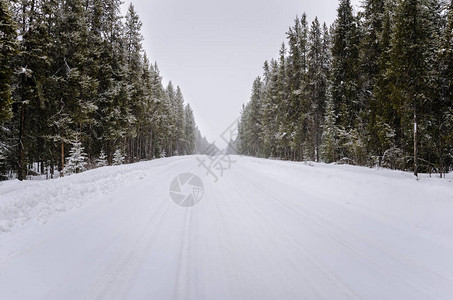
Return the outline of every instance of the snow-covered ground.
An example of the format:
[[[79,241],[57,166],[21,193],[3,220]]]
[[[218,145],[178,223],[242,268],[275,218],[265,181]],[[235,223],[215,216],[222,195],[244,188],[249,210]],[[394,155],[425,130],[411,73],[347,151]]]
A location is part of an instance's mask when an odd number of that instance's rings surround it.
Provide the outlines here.
[[[444,179],[422,177],[418,182],[408,173],[359,167],[274,161],[234,156],[235,162],[216,183],[194,156],[162,159],[130,165],[102,168],[63,178],[48,181],[4,182],[0,184],[0,299],[355,299],[453,299],[453,174]],[[185,172],[197,174],[204,183],[204,194],[200,203],[191,208],[178,207],[170,198],[169,187],[174,177]]]

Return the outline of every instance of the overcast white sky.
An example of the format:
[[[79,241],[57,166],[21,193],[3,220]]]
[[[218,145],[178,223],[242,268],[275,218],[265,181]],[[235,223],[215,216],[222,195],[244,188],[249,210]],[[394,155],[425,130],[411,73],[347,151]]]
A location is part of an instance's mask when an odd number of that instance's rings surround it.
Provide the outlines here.
[[[123,14],[131,1],[133,3],[143,23],[144,48],[152,61],[157,61],[165,84],[170,80],[181,88],[186,100],[193,108],[198,126],[204,135],[211,141],[216,141],[216,145],[223,146],[219,136],[228,126],[238,118],[243,104],[249,100],[253,80],[261,74],[264,61],[278,56],[278,51],[288,29],[293,23],[295,16],[306,12],[310,23],[316,15],[321,22],[332,23],[335,19],[338,0],[172,0],[126,0],[123,6]],[[351,0],[356,7],[361,0]]]

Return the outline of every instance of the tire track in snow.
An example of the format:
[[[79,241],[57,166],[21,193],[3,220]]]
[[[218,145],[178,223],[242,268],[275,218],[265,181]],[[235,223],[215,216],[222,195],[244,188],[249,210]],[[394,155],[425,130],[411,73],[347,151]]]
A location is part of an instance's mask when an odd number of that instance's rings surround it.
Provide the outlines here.
[[[288,258],[286,251],[282,249],[277,241],[280,237],[275,232],[275,228],[266,226],[269,222],[263,223],[261,217],[252,210],[245,206],[250,194],[242,192],[242,188],[238,188],[238,177],[228,177],[224,180],[229,184],[228,195],[224,190],[218,202],[223,205],[221,210],[227,212],[228,216],[223,219],[230,222],[229,242],[236,251],[234,258],[230,259],[233,271],[239,272],[237,278],[239,299],[281,298],[283,292],[286,298],[294,299],[305,298],[321,298],[321,293],[312,283],[308,275],[301,273]],[[289,269],[283,269],[281,264],[282,260],[290,262]],[[278,249],[278,256],[273,255],[272,249]],[[256,269],[256,265],[264,266],[265,270]],[[294,278],[299,278],[304,277],[302,281],[295,281]],[[260,285],[255,284],[258,275]],[[244,253],[241,247],[245,247],[246,251]],[[273,229],[272,235],[268,229]],[[252,255],[244,258],[245,254]],[[241,181],[241,185],[247,183]],[[281,281],[286,278],[290,280]]]
[[[175,205],[168,194],[166,195],[144,227],[138,237],[133,239],[133,241],[126,243],[113,263],[112,262],[104,273],[93,286],[88,294],[84,299],[124,299],[129,290],[123,285],[130,283],[130,279],[139,267],[139,262],[143,260],[146,256],[146,250],[150,248],[154,242],[154,237],[158,234],[163,223],[170,209]],[[165,171],[165,173],[175,173],[176,169],[170,168]],[[193,166],[190,171],[194,170]]]
[[[297,205],[290,206],[278,198],[268,187],[249,177],[242,177],[247,181],[254,186],[259,193],[263,193],[288,212],[302,220],[308,220],[311,222],[304,222],[304,224],[326,237],[342,245],[358,256],[362,258],[362,261],[370,265],[384,277],[388,276],[389,269],[387,263],[385,266],[381,263],[376,261],[373,256],[367,255],[364,251],[357,249],[357,242],[364,242],[376,249],[380,250],[389,256],[393,257],[398,262],[411,266],[425,269],[423,270],[452,283],[449,279],[418,264],[412,261],[408,264],[408,259],[385,247],[365,237],[352,232],[346,228],[342,228],[336,223],[330,221],[318,213],[312,210],[308,213],[305,211],[297,209]],[[418,284],[416,286],[410,278],[415,278],[413,273],[400,268],[390,268],[395,275],[398,276],[398,282],[404,282],[414,290],[418,290],[422,294],[429,298],[436,294],[441,297],[437,292],[436,288],[426,285],[423,280],[417,280]],[[346,232],[356,239],[356,248],[350,244],[350,241],[340,237]],[[323,225],[316,219],[322,219],[324,223],[329,224],[329,226]],[[419,289],[421,285],[424,289]],[[258,211],[260,209],[255,206]],[[290,202],[297,204],[293,201]]]
[[[344,299],[356,299],[360,298],[351,288],[333,273],[318,259],[312,256],[307,249],[282,228],[279,224],[272,220],[256,205],[249,200],[249,195],[243,194],[242,200],[246,202],[250,209],[246,210],[254,213],[258,218],[266,220],[266,224],[271,224],[274,229],[272,232],[267,231],[266,234],[273,234],[274,239],[278,240],[283,236],[287,242],[291,244],[300,251],[299,253],[303,255],[311,266],[304,265],[304,271],[310,270],[305,273],[301,273],[302,270],[295,268],[294,271],[305,277],[304,278],[317,293],[319,298],[325,298],[322,291],[325,287],[325,282],[330,282],[329,287],[333,286],[337,286]],[[284,247],[279,243],[275,243],[275,246],[279,248],[282,254],[286,253],[285,257],[289,260],[291,256],[286,247]],[[238,176],[243,178],[241,180],[237,180],[237,182],[245,186],[250,183],[249,178],[242,175],[242,172],[238,172]],[[322,282],[314,281],[313,273],[318,273],[321,272],[327,280]],[[262,226],[263,222],[257,222],[255,223]],[[337,292],[337,297],[341,296]],[[267,228],[263,227],[264,231]],[[261,191],[257,189],[258,192]],[[307,274],[312,276],[307,276]]]
[[[127,265],[131,263],[133,259],[137,254],[154,235],[158,231],[163,220],[171,204],[169,203],[170,199],[164,199],[154,213],[142,230],[138,237],[134,238],[134,242],[130,243],[125,243],[116,259],[107,267],[105,271],[89,290],[87,294],[84,298],[88,300],[95,299],[103,299],[112,286],[112,284],[124,270]],[[112,299],[109,296],[108,299]],[[118,297],[118,293],[116,297]]]
[[[274,270],[276,266],[273,261],[264,250],[263,246],[256,238],[256,233],[251,230],[251,227],[244,223],[238,233],[236,224],[227,224],[229,219],[233,222],[240,219],[243,219],[242,214],[245,212],[241,210],[239,205],[231,205],[234,198],[230,193],[234,188],[235,183],[228,178],[225,178],[225,186],[229,188],[224,190],[222,194],[213,200],[218,211],[222,222],[223,232],[229,234],[221,234],[219,231],[217,235],[225,249],[221,248],[224,259],[223,262],[227,262],[227,266],[230,281],[233,281],[235,288],[234,292],[235,294],[234,299],[248,299],[243,295],[248,295],[248,298],[258,298],[259,296],[252,293],[257,289],[254,285],[254,277],[248,272],[253,269],[252,259],[256,259],[257,253],[268,258],[268,262],[273,264]],[[255,256],[244,260],[240,260],[241,253],[243,255],[241,247],[248,244],[252,242],[256,249]],[[260,290],[262,294],[268,294],[271,292],[269,284],[266,286],[260,286]],[[263,293],[261,290],[267,291]],[[224,206],[221,208],[220,204]]]
[[[240,286],[238,282],[242,282],[244,281],[240,272],[235,271],[233,268],[234,263],[232,257],[234,252],[233,247],[230,241],[225,238],[227,236],[231,236],[226,223],[227,218],[224,213],[224,210],[220,208],[220,203],[222,198],[218,197],[218,196],[211,200],[215,203],[214,204],[219,218],[218,217],[219,222],[216,222],[216,230],[218,234],[215,235],[219,244],[220,251],[222,254],[223,259],[222,261],[227,270],[228,279],[228,284],[233,283],[233,290],[228,290],[234,294],[230,296],[234,299],[240,299]],[[224,198],[228,199],[224,194]]]
[[[183,299],[187,299],[187,297],[189,290],[191,278],[190,277],[190,269],[189,265],[191,261],[190,251],[191,251],[190,245],[191,241],[191,227],[192,213],[193,207],[189,208],[186,208],[185,218],[184,225],[184,232],[180,250],[179,261],[179,265],[177,274],[175,290],[176,292],[176,299],[180,300]]]

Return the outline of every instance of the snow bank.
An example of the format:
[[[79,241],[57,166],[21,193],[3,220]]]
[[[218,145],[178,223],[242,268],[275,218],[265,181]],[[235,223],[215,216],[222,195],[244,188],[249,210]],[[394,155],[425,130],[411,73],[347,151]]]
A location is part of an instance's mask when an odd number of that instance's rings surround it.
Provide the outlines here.
[[[31,220],[35,220],[41,223],[46,223],[50,216],[58,212],[64,212],[83,205],[90,201],[94,200],[107,193],[128,185],[136,181],[155,173],[157,168],[161,168],[167,164],[178,160],[178,158],[168,158],[152,161],[126,165],[104,167],[77,174],[56,179],[39,181],[35,180],[22,182],[15,180],[0,182],[0,233],[11,231],[13,228],[21,226]]]
[[[260,168],[270,176],[289,185],[296,185],[302,187],[308,192],[316,196],[320,196],[358,210],[378,219],[384,218],[390,221],[422,231],[428,232],[447,240],[453,244],[453,177],[453,173],[447,174],[446,179],[441,179],[436,175],[420,174],[418,182],[411,173],[380,168],[370,168],[354,166],[318,163],[289,162],[253,159],[253,168]]]

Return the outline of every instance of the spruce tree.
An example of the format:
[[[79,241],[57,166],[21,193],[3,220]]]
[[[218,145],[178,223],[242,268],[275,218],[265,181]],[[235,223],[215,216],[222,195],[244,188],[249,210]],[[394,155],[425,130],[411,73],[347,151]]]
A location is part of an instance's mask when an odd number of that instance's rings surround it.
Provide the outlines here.
[[[42,137],[52,135],[48,128],[48,117],[56,113],[50,109],[51,105],[47,95],[45,87],[49,79],[49,66],[51,62],[49,42],[53,33],[47,22],[53,18],[46,13],[51,9],[39,1],[23,1],[17,9],[16,19],[21,20],[19,30],[21,38],[19,45],[20,51],[16,57],[12,66],[15,70],[13,95],[14,101],[13,105],[14,117],[11,125],[13,131],[17,131],[15,144],[18,145],[13,160],[16,168],[19,180],[23,180],[27,174],[27,157],[36,157],[35,152],[42,152],[50,144]],[[45,158],[52,160],[52,151],[44,154]],[[41,155],[40,160],[45,159]],[[36,118],[37,114],[41,118]]]
[[[184,112],[185,116],[184,119],[184,135],[185,145],[184,150],[185,154],[193,154],[195,153],[196,141],[196,128],[194,116],[193,112],[189,104],[188,103],[185,107]]]
[[[107,156],[103,150],[102,149],[97,160],[96,161],[96,166],[99,167],[107,166],[108,165]]]
[[[277,138],[276,136],[278,132],[280,120],[280,105],[279,101],[281,94],[278,88],[279,66],[276,60],[272,59],[269,64],[265,64],[264,68],[265,70],[264,76],[263,99],[262,119],[263,127],[262,131],[263,141],[263,153],[265,157],[273,157],[277,156]]]
[[[98,66],[97,79],[99,83],[95,103],[97,107],[96,116],[98,116],[97,122],[93,126],[92,136],[96,145],[94,150],[98,153],[103,147],[111,164],[114,150],[120,145],[124,146],[124,138],[126,130],[126,125],[128,118],[126,105],[128,96],[127,82],[125,82],[126,74],[126,65],[125,52],[123,48],[123,25],[121,21],[120,10],[121,0],[111,0],[103,1],[93,0],[93,10],[92,31],[97,32],[99,29],[101,37],[103,37],[102,42],[96,51],[100,51],[97,63]]]
[[[321,142],[322,130],[321,126],[324,118],[329,76],[330,62],[330,58],[329,56],[330,46],[329,34],[325,23],[322,29],[317,18],[314,19],[310,31],[310,44],[308,56],[308,94],[310,101],[310,115],[312,116],[312,120],[310,128],[310,136],[307,138],[312,146],[311,149],[313,154],[311,155],[316,161],[320,161],[319,149]]]
[[[370,135],[369,148],[373,155],[378,157],[377,163],[380,165],[386,153],[391,152],[396,154],[391,156],[396,159],[397,154],[401,153],[400,132],[400,118],[390,96],[392,81],[389,75],[391,66],[390,58],[391,38],[393,27],[394,14],[396,7],[393,1],[385,1],[382,19],[382,28],[381,32],[378,36],[378,41],[380,54],[376,62],[377,71],[370,105],[371,116],[370,117]],[[361,54],[364,60],[365,58],[367,49],[361,48],[365,53]],[[388,134],[391,129],[392,133]]]
[[[114,165],[120,165],[124,163],[125,159],[125,157],[123,155],[121,150],[119,149],[118,149],[114,151],[112,163]]]
[[[439,171],[441,177],[448,172],[448,166],[451,166],[453,162],[453,79],[453,1],[450,1],[446,9],[446,23],[441,34],[441,38],[439,42],[439,64],[438,68],[439,72],[439,81],[438,85],[439,97],[439,102],[436,106],[436,112],[435,110],[436,120],[435,124],[438,130],[438,135],[435,139],[437,143],[435,152],[439,153],[436,165]]]
[[[2,66],[0,70],[0,125],[12,117],[11,109],[12,101],[11,93],[12,73],[13,66],[12,63],[12,58],[18,53],[17,32],[17,27],[12,15],[9,5],[9,0],[0,0],[0,43],[2,47],[0,51],[0,65]]]
[[[288,86],[289,90],[287,108],[286,107],[288,124],[287,130],[290,138],[290,154],[292,159],[301,159],[303,155],[303,145],[306,139],[308,124],[307,117],[307,113],[309,109],[308,101],[306,101],[306,97],[307,87],[306,88],[307,74],[308,34],[307,17],[305,13],[300,20],[296,16],[295,24],[288,32],[288,53],[287,62],[288,66],[286,70],[288,75]]]
[[[180,155],[184,154],[184,126],[185,121],[184,102],[184,98],[181,90],[179,86],[177,86],[176,93],[174,101],[174,112],[176,120],[175,125],[175,141],[174,141],[176,152]]]
[[[412,151],[413,155],[413,174],[418,177],[419,167],[420,139],[426,132],[426,119],[424,115],[430,102],[435,98],[432,87],[435,62],[435,43],[437,39],[435,25],[431,17],[433,6],[426,0],[400,0],[395,14],[395,26],[391,41],[390,64],[390,75],[393,80],[391,97],[401,118],[403,147],[407,152]]]
[[[72,147],[69,152],[69,156],[66,160],[66,165],[63,171],[64,174],[69,174],[78,173],[82,172],[86,170],[86,165],[87,155],[84,151],[84,147],[82,147],[82,143],[80,142],[79,137],[75,137],[77,138],[72,142]]]
[[[386,42],[381,37],[383,33],[383,29],[385,14],[385,1],[379,0],[366,0],[363,4],[364,9],[363,16],[364,20],[362,25],[363,31],[363,36],[359,46],[360,78],[359,77],[360,101],[363,105],[364,110],[361,116],[363,123],[362,130],[366,130],[366,134],[369,135],[369,141],[367,146],[371,156],[375,156],[382,157],[384,151],[386,150],[380,142],[378,138],[379,132],[377,132],[380,128],[379,124],[382,112],[379,109],[379,104],[373,92],[375,86],[379,75],[385,70],[386,66],[379,63],[379,59],[385,50],[385,45],[381,42]],[[384,66],[384,70],[380,69]]]
[[[288,77],[288,68],[287,49],[285,43],[282,43],[279,54],[278,66],[277,89],[279,94],[277,100],[279,107],[279,119],[277,135],[277,148],[278,156],[287,159],[291,158],[290,149],[290,139],[292,131],[292,126],[290,122],[288,107],[290,89]]]
[[[142,23],[139,18],[132,3],[130,3],[125,19],[124,35],[127,70],[127,91],[129,95],[126,99],[126,109],[125,113],[127,117],[125,143],[127,162],[134,162],[136,154],[135,144],[135,140],[137,136],[137,124],[135,124],[142,114],[142,110],[144,99],[144,92],[140,83],[140,71],[142,68],[142,58],[141,54],[142,50],[142,42],[143,38],[140,31],[141,31]]]
[[[321,150],[321,155],[324,162],[330,163],[335,162],[339,159],[338,152],[338,142],[339,130],[336,124],[336,120],[337,118],[332,100],[327,102],[325,119],[323,127],[322,143]]]
[[[260,76],[254,80],[252,91],[252,95],[249,103],[250,105],[250,112],[249,119],[247,120],[249,137],[248,146],[250,149],[250,154],[257,156],[262,156],[262,112],[263,90],[263,85]]]
[[[341,0],[337,12],[337,18],[334,25],[334,29],[332,51],[332,97],[339,124],[347,130],[353,128],[356,124],[358,114],[361,108],[358,97],[359,93],[358,84],[359,75],[358,70],[358,58],[359,33],[356,18],[353,14],[352,8],[350,0]]]

